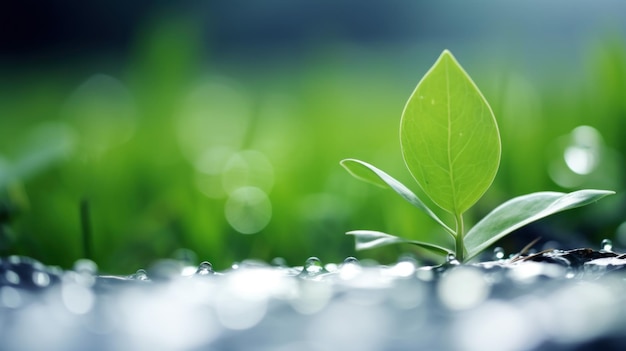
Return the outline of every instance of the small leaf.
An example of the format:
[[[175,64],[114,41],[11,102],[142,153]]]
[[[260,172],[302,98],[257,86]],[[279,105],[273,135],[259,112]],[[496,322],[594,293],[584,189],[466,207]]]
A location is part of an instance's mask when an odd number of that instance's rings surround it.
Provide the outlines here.
[[[382,188],[388,188],[392,186],[387,182],[383,180],[388,178],[393,179],[392,183],[398,183],[401,187],[405,187],[401,183],[392,178],[385,173],[374,166],[366,162],[355,159],[345,159],[339,162],[352,176],[358,179],[372,184],[378,186]],[[383,177],[379,176],[384,173]]]
[[[409,240],[381,232],[368,230],[356,230],[345,233],[345,234],[355,236],[355,246],[357,250],[362,250],[375,248],[392,244],[403,243],[418,245],[419,246],[434,252],[440,255],[446,255],[455,252],[450,247],[451,244],[454,248],[454,242],[450,241],[447,246],[441,246],[436,244],[423,242],[414,240]]]
[[[472,206],[490,186],[497,172],[501,151],[499,132],[493,112],[482,94],[471,79],[455,59],[450,52],[445,50],[419,83],[409,99],[402,114],[400,133],[402,151],[406,165],[415,179],[423,190],[438,206],[451,213],[460,215]]]
[[[550,192],[539,192],[517,197],[506,202],[495,209],[474,226],[467,234],[464,239],[467,255],[466,259],[470,259],[504,236],[525,225],[555,213],[589,204],[614,193],[613,191],[599,190],[581,190],[570,193]]]
[[[400,182],[383,171],[366,162],[354,159],[343,159],[340,163],[346,170],[356,178],[384,188],[390,188],[414,206],[421,210],[443,227],[448,233],[454,235],[454,231],[450,228],[410,190]]]

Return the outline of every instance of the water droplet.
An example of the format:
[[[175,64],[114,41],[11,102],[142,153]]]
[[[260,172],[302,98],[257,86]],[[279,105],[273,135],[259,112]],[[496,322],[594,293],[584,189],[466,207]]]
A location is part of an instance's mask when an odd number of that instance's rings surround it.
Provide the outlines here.
[[[66,272],[67,277],[80,284],[86,286],[93,286],[96,280],[95,276],[97,273],[97,267],[96,263],[91,260],[87,259],[80,259],[74,262],[73,269],[73,274],[68,274],[71,272]]]
[[[449,253],[447,256],[446,261],[447,264],[452,265],[459,265],[460,263],[457,259],[455,255],[453,253]]]
[[[505,252],[503,248],[501,247],[495,247],[493,253],[493,259],[496,260],[500,260],[504,259],[505,255]]]
[[[73,266],[73,270],[78,273],[81,274],[95,275],[97,272],[97,266],[95,262],[91,260],[87,259],[80,259],[75,262]]]
[[[343,261],[343,265],[350,264],[360,264],[358,259],[354,257],[348,257]]]
[[[129,280],[130,279],[145,281],[149,280],[149,278],[146,271],[143,269],[139,269],[133,274],[129,276]]]
[[[359,275],[362,270],[360,262],[354,257],[347,257],[339,267],[338,266],[340,276],[342,279],[347,280],[351,279]],[[333,270],[329,269],[327,264],[326,270],[333,273]],[[334,270],[337,271],[337,269]]]
[[[198,267],[195,274],[198,275],[210,275],[215,274],[211,263],[207,261],[203,261]]]
[[[603,239],[601,243],[601,250],[606,251],[612,251],[613,247],[613,244],[611,240],[609,239]]]
[[[311,257],[306,260],[302,273],[308,275],[316,275],[324,272],[323,264],[322,263],[320,259],[316,257]]]

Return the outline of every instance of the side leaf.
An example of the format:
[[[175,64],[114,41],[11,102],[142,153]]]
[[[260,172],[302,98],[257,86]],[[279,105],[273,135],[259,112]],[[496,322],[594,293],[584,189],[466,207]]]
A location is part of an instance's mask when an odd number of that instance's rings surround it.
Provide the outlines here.
[[[400,134],[402,153],[407,167],[424,192],[439,206],[452,214],[459,215],[463,213],[479,200],[489,187],[496,175],[500,160],[501,148],[499,133],[494,115],[486,100],[475,84],[449,51],[445,50],[419,83],[406,104],[401,119]]]
[[[392,244],[403,243],[418,245],[419,246],[434,252],[439,255],[446,255],[449,253],[453,253],[454,241],[450,241],[451,249],[449,245],[447,247],[429,243],[413,240],[409,240],[381,232],[368,230],[356,230],[345,233],[348,235],[353,235],[355,238],[355,246],[357,250],[362,250],[375,248]]]
[[[450,228],[429,208],[410,190],[400,182],[383,171],[366,162],[354,159],[343,159],[340,163],[348,172],[356,178],[384,188],[390,188],[411,204],[421,210],[443,227],[446,231],[452,235],[454,235],[454,231]]]
[[[551,192],[540,192],[516,197],[502,204],[491,212],[479,222],[466,234],[464,241],[468,260],[476,255],[498,240],[522,226],[559,212],[589,204],[614,193],[613,191],[599,190],[582,190],[569,193]]]

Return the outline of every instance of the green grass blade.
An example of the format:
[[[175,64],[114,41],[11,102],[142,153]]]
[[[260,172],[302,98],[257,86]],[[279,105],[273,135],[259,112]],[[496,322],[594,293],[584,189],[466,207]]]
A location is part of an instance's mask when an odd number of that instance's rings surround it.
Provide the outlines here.
[[[431,243],[429,243],[413,240],[408,240],[382,232],[367,230],[356,230],[345,233],[348,235],[353,235],[355,238],[355,246],[357,250],[365,250],[393,244],[403,243],[416,245],[429,250],[439,255],[446,255],[454,252],[453,249]]]
[[[409,99],[402,114],[400,134],[403,157],[409,170],[422,189],[439,206],[452,214],[462,214],[474,204],[490,186],[497,172],[501,151],[499,132],[494,115],[486,100],[468,75],[449,52],[445,50],[419,83]]]
[[[454,235],[454,231],[450,228],[427,206],[420,200],[418,196],[397,180],[378,168],[366,162],[354,159],[343,159],[340,163],[348,172],[356,178],[384,188],[390,188],[411,204],[421,210],[443,227],[446,231],[452,235]]]
[[[570,193],[550,192],[539,192],[517,197],[506,202],[495,209],[474,226],[467,234],[464,239],[467,255],[466,259],[470,259],[492,244],[506,235],[523,226],[553,214],[589,204],[614,193],[613,191],[599,190],[581,190]]]

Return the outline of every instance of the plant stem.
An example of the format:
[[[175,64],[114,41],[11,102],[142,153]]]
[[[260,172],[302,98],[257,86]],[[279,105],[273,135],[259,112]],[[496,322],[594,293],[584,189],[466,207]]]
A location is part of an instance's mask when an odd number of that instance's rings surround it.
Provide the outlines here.
[[[464,226],[462,214],[458,213],[460,214],[455,214],[456,230],[456,251],[455,255],[457,260],[460,262],[464,262],[464,241],[463,243],[464,235]]]

